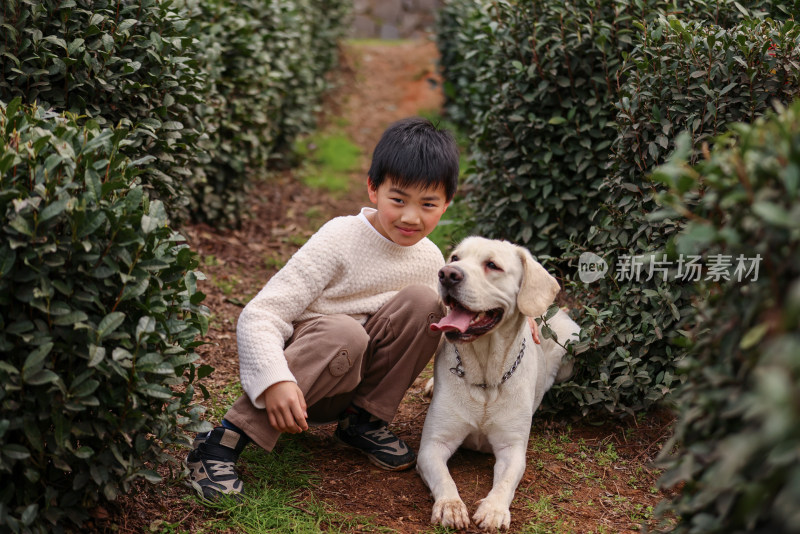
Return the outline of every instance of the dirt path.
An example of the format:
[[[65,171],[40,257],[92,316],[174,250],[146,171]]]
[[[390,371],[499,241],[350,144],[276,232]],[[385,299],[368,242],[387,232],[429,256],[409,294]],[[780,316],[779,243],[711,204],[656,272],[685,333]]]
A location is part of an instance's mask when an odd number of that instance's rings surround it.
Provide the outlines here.
[[[346,44],[339,89],[327,99],[324,122],[342,129],[364,151],[360,171],[351,175],[352,187],[346,194],[334,197],[302,186],[290,172],[256,186],[252,194],[251,216],[238,231],[220,231],[201,224],[186,229],[187,238],[203,260],[202,269],[209,279],[203,288],[213,317],[206,345],[199,350],[204,360],[215,368],[208,385],[213,397],[221,395],[239,380],[234,326],[241,308],[322,222],[334,216],[356,213],[361,206],[368,205],[365,180],[371,152],[385,126],[397,119],[441,107],[440,81],[435,69],[436,49],[432,42],[421,41],[398,44]],[[525,529],[530,532],[634,532],[663,495],[652,489],[657,475],[647,467],[667,434],[668,420],[654,416],[638,423],[630,421],[592,425],[585,421],[565,421],[537,415],[534,422],[527,470],[512,506],[512,532],[519,532],[534,519],[541,525]],[[372,524],[400,533],[415,533],[428,530],[432,500],[416,472],[388,473],[372,466],[357,454],[332,447],[329,437],[334,426],[312,428],[303,444],[310,449],[320,482],[299,497],[320,499],[342,514],[371,517]],[[155,516],[180,524],[180,532],[199,530],[191,519],[198,506],[185,501],[186,490],[170,484],[122,499],[119,510],[110,512],[118,532],[144,532]],[[449,463],[462,495],[470,510],[491,488],[493,456],[459,451]],[[429,370],[410,389],[391,427],[417,450],[427,405],[420,392]],[[109,512],[101,508],[95,511],[97,526],[107,525]]]

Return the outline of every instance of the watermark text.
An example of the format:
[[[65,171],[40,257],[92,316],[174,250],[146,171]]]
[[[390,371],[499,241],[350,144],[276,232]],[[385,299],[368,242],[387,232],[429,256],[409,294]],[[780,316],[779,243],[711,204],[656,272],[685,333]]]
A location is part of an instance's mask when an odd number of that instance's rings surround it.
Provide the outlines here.
[[[742,254],[737,256],[720,254],[711,255],[704,259],[699,255],[681,255],[675,260],[669,260],[666,254],[659,255],[620,255],[614,265],[613,276],[617,281],[644,282],[651,280],[697,282],[702,280],[715,282],[732,281],[741,282],[758,280],[760,263],[762,259],[759,253],[752,257],[747,257]],[[599,255],[589,252],[585,252],[579,257],[578,274],[581,281],[588,284],[603,278],[610,270],[607,262]]]

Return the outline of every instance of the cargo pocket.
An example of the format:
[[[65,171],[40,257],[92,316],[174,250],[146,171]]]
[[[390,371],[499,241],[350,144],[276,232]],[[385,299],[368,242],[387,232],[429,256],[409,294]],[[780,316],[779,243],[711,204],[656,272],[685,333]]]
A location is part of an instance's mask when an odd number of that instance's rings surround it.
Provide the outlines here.
[[[350,370],[352,363],[349,358],[347,350],[342,350],[329,362],[329,371],[332,376],[337,377],[343,376],[345,374]]]

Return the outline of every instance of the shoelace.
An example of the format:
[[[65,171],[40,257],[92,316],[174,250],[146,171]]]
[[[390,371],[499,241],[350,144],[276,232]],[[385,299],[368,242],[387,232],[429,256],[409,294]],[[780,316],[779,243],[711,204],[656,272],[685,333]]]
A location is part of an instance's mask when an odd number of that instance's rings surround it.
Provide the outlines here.
[[[207,463],[214,476],[235,475],[234,468],[234,463],[229,461],[221,461],[209,460]]]
[[[382,440],[391,439],[395,437],[392,433],[387,426],[383,426],[378,429],[372,430],[365,432],[365,435],[372,437],[377,440]]]

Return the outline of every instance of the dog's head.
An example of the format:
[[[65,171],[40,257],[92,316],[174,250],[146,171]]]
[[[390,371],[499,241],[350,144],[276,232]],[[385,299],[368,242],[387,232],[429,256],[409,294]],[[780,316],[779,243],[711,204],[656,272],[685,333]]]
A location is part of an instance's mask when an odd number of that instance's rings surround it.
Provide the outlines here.
[[[505,320],[517,313],[533,317],[542,315],[553,301],[559,290],[559,284],[531,255],[526,249],[505,241],[491,240],[479,237],[466,238],[453,252],[447,264],[439,271],[440,295],[450,311],[438,324],[430,325],[432,329],[444,332],[449,341],[469,342],[493,330]]]

